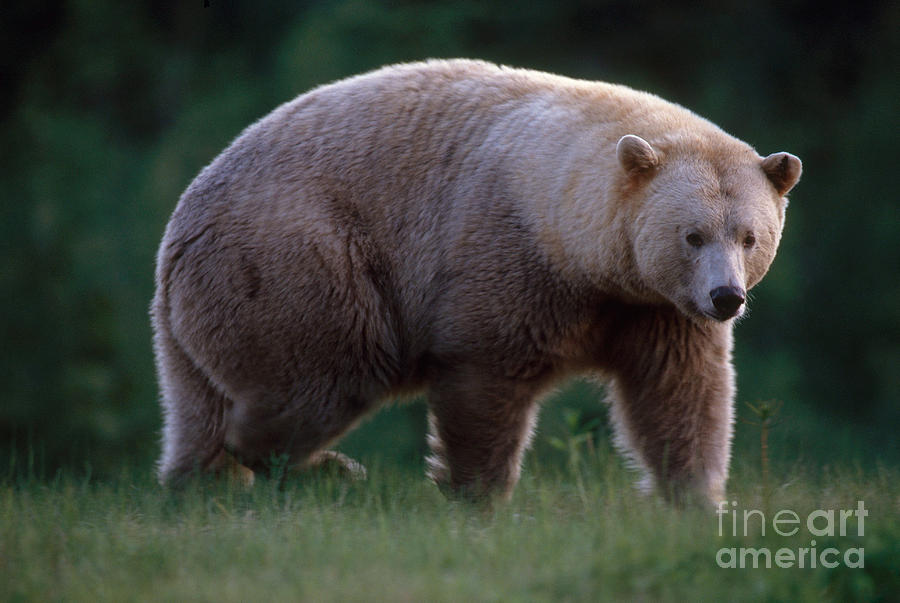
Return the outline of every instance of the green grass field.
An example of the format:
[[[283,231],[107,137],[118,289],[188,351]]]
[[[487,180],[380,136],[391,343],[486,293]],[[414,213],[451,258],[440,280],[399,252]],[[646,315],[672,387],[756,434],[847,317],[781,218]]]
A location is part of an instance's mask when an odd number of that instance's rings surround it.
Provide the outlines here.
[[[250,491],[225,483],[201,483],[177,495],[159,489],[148,471],[126,472],[117,479],[97,481],[63,473],[50,480],[31,477],[12,466],[0,489],[0,600],[7,601],[443,601],[774,600],[796,601],[895,600],[900,592],[900,474],[894,469],[827,469],[810,476],[796,471],[772,476],[768,492],[762,489],[759,472],[747,463],[735,463],[729,494],[739,510],[756,509],[768,516],[765,537],[759,533],[759,514],[751,515],[747,537],[741,523],[732,531],[731,515],[723,515],[722,536],[714,510],[676,510],[634,493],[631,475],[607,447],[585,447],[555,463],[531,457],[513,500],[490,513],[447,500],[417,471],[373,463],[366,482],[348,482],[329,475],[299,476],[282,481],[260,479]],[[800,568],[721,568],[716,560],[722,548],[808,549],[815,539],[817,566]],[[816,536],[809,533],[804,519],[814,510],[856,509],[860,500],[866,507],[862,536],[855,516],[846,520],[846,535]],[[771,519],[780,510],[794,510],[803,522],[796,536],[780,536],[773,531]],[[861,549],[864,567],[849,567],[844,558],[848,549]],[[824,556],[835,568],[822,567],[820,553],[830,547],[837,550]],[[827,518],[819,517],[815,529],[828,530]],[[859,564],[859,553],[851,553],[850,565]]]

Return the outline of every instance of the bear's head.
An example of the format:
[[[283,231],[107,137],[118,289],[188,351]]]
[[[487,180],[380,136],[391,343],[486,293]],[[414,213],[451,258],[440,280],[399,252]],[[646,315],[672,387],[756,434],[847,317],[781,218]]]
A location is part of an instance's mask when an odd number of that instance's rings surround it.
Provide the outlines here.
[[[699,139],[652,145],[636,135],[626,135],[617,142],[617,157],[629,185],[640,200],[636,205],[631,237],[635,261],[643,284],[696,320],[727,321],[744,313],[747,292],[762,279],[774,259],[781,235],[787,202],[785,196],[799,179],[803,165],[797,157],[783,152],[761,157],[748,146],[733,139],[711,142]]]

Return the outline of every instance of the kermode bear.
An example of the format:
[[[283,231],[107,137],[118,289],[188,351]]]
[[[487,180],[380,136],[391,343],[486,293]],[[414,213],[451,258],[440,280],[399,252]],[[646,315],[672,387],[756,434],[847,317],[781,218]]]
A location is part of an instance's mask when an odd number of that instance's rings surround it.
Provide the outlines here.
[[[325,450],[358,421],[395,397],[426,392],[429,411],[429,476],[445,491],[473,498],[510,495],[535,426],[541,394],[573,373],[595,373],[607,380],[617,444],[646,474],[645,484],[672,501],[722,499],[729,465],[735,383],[731,359],[733,321],[746,309],[746,292],[762,279],[777,252],[789,191],[800,178],[801,160],[785,152],[760,157],[751,147],[683,108],[630,88],[465,60],[447,60],[392,66],[315,89],[279,107],[246,130],[189,185],[173,213],[159,251],[152,314],[164,419],[160,480],[176,484],[196,471],[263,470],[274,454],[299,468],[330,461],[353,465],[345,456]]]

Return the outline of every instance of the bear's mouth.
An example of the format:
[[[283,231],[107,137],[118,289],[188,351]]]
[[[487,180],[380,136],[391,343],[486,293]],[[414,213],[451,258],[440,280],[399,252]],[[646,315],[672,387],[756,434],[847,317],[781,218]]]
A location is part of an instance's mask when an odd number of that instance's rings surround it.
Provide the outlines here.
[[[731,319],[735,318],[739,316],[740,312],[736,312],[732,314],[725,314],[714,311],[711,312],[703,311],[704,315],[715,320],[719,322],[724,322]]]
[[[744,314],[746,305],[742,305],[732,313],[725,312],[721,312],[717,310],[701,310],[702,314],[719,322],[725,322],[729,320],[741,318]]]
[[[717,322],[725,322],[739,316],[742,313],[739,311],[733,314],[725,314],[713,309],[708,310],[703,308],[693,300],[688,299],[683,305],[685,313],[697,320],[713,320]]]

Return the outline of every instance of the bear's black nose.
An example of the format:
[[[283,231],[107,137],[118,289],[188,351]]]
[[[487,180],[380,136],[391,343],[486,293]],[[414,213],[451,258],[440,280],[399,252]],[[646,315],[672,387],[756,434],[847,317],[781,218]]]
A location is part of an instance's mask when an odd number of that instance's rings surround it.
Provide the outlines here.
[[[725,318],[729,318],[735,315],[745,300],[745,294],[744,290],[736,287],[724,286],[713,289],[710,293],[710,297],[714,306],[719,314]]]

